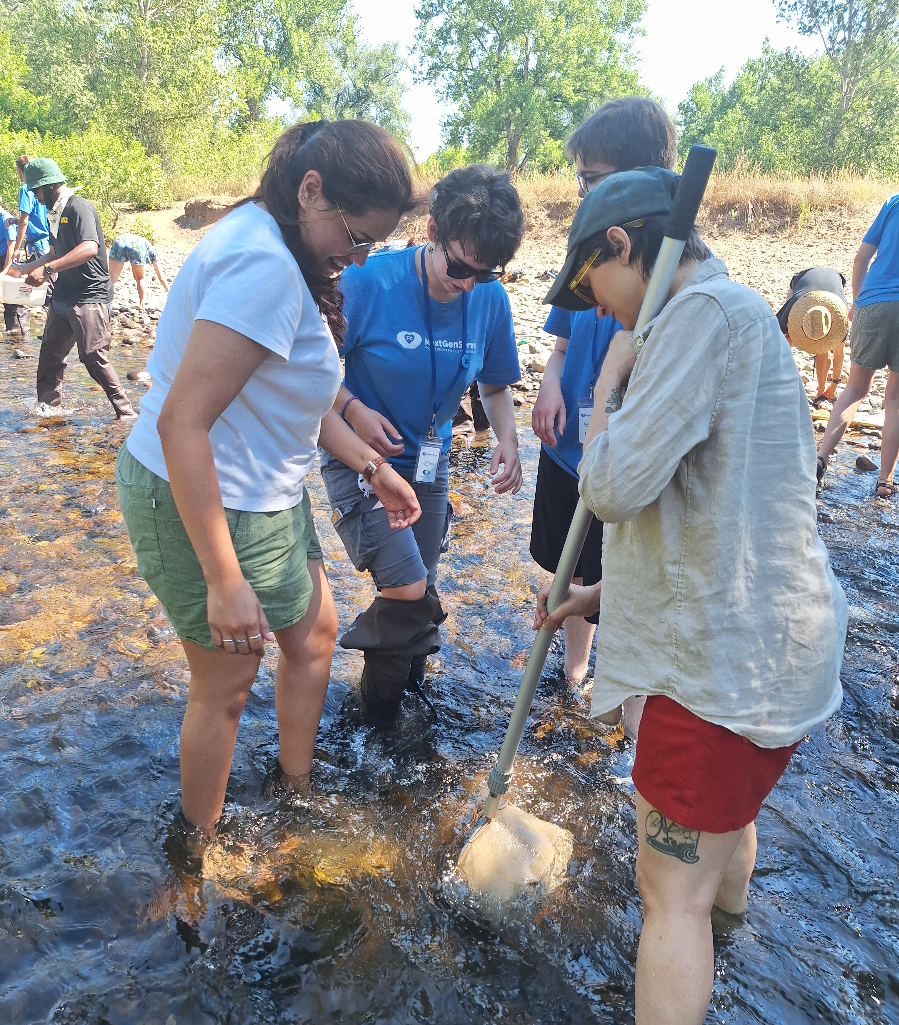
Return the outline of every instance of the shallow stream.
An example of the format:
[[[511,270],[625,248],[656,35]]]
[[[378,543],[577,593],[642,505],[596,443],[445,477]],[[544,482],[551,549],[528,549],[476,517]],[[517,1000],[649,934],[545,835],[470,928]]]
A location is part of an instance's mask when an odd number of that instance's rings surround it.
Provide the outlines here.
[[[529,648],[533,593],[543,576],[526,554],[537,449],[526,415],[520,417],[527,487],[515,499],[489,492],[489,448],[456,451],[451,485],[457,513],[452,547],[441,566],[440,591],[451,617],[424,689],[437,715],[418,697],[407,698],[401,725],[385,734],[362,725],[354,693],[359,658],[338,648],[318,746],[313,800],[276,800],[269,787],[274,755],[273,654],[268,656],[242,721],[220,842],[201,879],[175,873],[162,845],[178,799],[178,733],[186,699],[186,668],[175,636],[137,572],[116,504],[112,463],[125,434],[79,365],[69,370],[66,401],[76,412],[62,421],[39,421],[29,413],[36,359],[17,360],[5,343],[0,350],[0,1022],[171,1025],[283,1023],[625,1023],[633,1020],[633,968],[641,920],[634,875],[633,746],[618,732],[595,727],[561,681],[560,652],[553,649],[512,784],[515,803],[570,829],[577,840],[569,881],[546,906],[493,932],[472,925],[448,899],[440,880],[468,834],[508,719]],[[746,919],[716,918],[716,981],[709,1023],[899,1023],[899,606],[899,504],[870,499],[874,476],[854,470],[855,449],[844,444],[821,498],[821,529],[852,607],[841,712],[803,744],[759,817],[759,856]],[[319,477],[310,486],[343,626],[370,602],[371,585],[352,570],[328,521]],[[146,353],[118,348],[113,355],[120,372],[142,369]]]

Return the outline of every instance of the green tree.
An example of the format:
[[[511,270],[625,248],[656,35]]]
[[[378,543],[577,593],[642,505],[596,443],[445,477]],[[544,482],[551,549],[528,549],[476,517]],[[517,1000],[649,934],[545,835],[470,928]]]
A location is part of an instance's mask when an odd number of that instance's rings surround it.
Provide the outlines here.
[[[839,109],[842,83],[827,55],[805,56],[795,51],[776,51],[766,42],[761,57],[747,61],[730,87],[723,86],[723,69],[710,78],[695,84],[677,110],[681,129],[679,144],[682,157],[695,142],[717,147],[719,167],[728,168],[741,161],[768,173],[808,175],[848,168],[887,175],[899,169],[899,84],[895,72],[884,73],[855,98],[852,117],[843,121],[836,135],[833,131],[834,112]]]
[[[320,75],[309,80],[304,99],[308,110],[328,119],[363,118],[380,125],[401,140],[408,141],[410,117],[403,105],[404,87],[401,76],[408,68],[407,62],[400,56],[395,42],[372,46],[359,42],[357,19],[349,18],[338,38],[330,47],[333,69],[330,75]]]
[[[0,31],[0,124],[13,131],[40,129],[45,127],[48,113],[48,104],[31,93],[23,84],[28,71],[23,51],[12,44],[8,33]]]
[[[333,81],[337,73],[332,47],[347,23],[349,0],[260,0],[249,4],[235,0],[220,0],[219,36],[222,54],[228,67],[232,69],[240,107],[239,119],[241,123],[258,123],[268,118],[266,104],[274,98],[287,101],[302,109],[309,82]]]
[[[883,79],[895,70],[899,51],[899,0],[776,0],[780,17],[806,36],[817,36],[821,41],[825,53],[840,81],[839,102],[831,113],[829,135],[832,143],[836,141],[842,130],[847,116],[859,100],[863,101],[878,91]]]
[[[419,56],[418,79],[436,84],[443,99],[453,107],[443,123],[446,144],[467,147],[476,159],[497,159],[510,170],[561,160],[562,139],[597,106],[613,96],[639,91],[633,46],[646,5],[645,0],[418,0],[416,50]]]

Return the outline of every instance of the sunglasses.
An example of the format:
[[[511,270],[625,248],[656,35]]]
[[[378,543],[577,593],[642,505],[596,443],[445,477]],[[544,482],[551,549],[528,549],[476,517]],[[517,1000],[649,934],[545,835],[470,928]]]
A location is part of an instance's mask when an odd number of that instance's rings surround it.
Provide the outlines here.
[[[584,280],[602,251],[597,248],[582,265],[580,269],[574,276],[569,284],[569,288],[578,298],[595,307],[597,303],[589,283]],[[621,228],[638,228],[644,225],[644,217],[623,223]]]
[[[616,170],[587,175],[583,174],[575,174],[576,181],[583,192],[588,192],[591,187],[601,181],[613,174],[618,173]]]
[[[339,205],[335,203],[344,225],[351,243],[347,250],[347,255],[353,256],[355,255],[368,254],[377,242],[369,242],[357,243],[352,234],[347,223],[344,215]]]
[[[502,269],[488,270],[476,270],[463,263],[453,260],[448,253],[446,242],[442,240],[441,245],[446,261],[448,278],[462,280],[474,277],[477,283],[488,283],[498,279],[503,273]]]

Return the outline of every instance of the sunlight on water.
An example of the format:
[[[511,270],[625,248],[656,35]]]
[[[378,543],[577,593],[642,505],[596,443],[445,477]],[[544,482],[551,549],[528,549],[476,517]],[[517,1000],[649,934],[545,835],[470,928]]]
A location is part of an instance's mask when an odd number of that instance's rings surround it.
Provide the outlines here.
[[[633,875],[635,825],[630,771],[634,747],[620,733],[590,723],[583,700],[565,690],[556,644],[534,707],[510,794],[516,805],[571,832],[575,840],[568,880],[540,904],[492,929],[466,915],[444,884],[477,818],[530,646],[533,594],[543,577],[526,555],[537,450],[525,416],[520,419],[527,487],[513,499],[489,491],[489,448],[462,449],[453,454],[454,543],[441,568],[440,589],[450,619],[424,688],[437,715],[418,697],[406,697],[402,722],[385,732],[363,725],[354,691],[361,668],[359,654],[338,649],[318,744],[313,798],[284,798],[274,787],[273,650],[267,657],[242,722],[221,832],[196,875],[168,861],[165,845],[178,794],[178,735],[188,680],[177,639],[137,573],[116,505],[112,466],[124,433],[79,366],[69,370],[70,417],[39,421],[29,413],[35,360],[5,358],[0,367],[0,1020],[12,1023],[127,1023],[628,1022],[633,1016],[632,977],[641,913]],[[716,987],[709,1022],[899,1023],[897,948],[899,838],[899,712],[896,506],[869,499],[872,479],[851,469],[856,452],[847,449],[822,496],[823,531],[852,607],[843,711],[803,745],[759,818],[760,854],[746,921],[716,918]],[[343,626],[370,602],[373,587],[350,567],[330,526],[317,473],[310,483],[316,515]],[[142,369],[145,352],[115,349],[119,372]]]

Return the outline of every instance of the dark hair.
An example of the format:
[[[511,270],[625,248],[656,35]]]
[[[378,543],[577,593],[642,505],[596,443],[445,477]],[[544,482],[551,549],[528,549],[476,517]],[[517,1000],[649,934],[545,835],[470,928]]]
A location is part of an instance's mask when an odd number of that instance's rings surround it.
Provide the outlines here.
[[[656,166],[673,170],[677,155],[676,132],[674,125],[659,103],[642,97],[630,96],[607,101],[573,132],[567,141],[566,152],[571,159],[579,158],[585,163],[603,163],[622,171],[645,166]]]
[[[511,260],[520,244],[524,229],[524,220],[519,196],[507,172],[498,172],[484,163],[454,170],[435,185],[430,196],[429,211],[437,226],[438,240],[443,243],[453,240],[459,241],[471,258],[490,267],[504,266]]]
[[[323,195],[328,202],[339,206],[343,212],[359,216],[375,209],[406,213],[417,205],[407,159],[393,137],[381,127],[362,120],[320,121],[293,125],[278,138],[269,156],[257,193],[244,202],[261,201],[279,225],[283,239],[296,261],[315,301],[338,344],[342,341],[345,327],[339,279],[323,275],[302,241],[299,223],[298,187],[309,170],[316,170],[321,175]]]
[[[656,262],[664,236],[667,214],[646,216],[640,225],[627,223],[620,226],[631,240],[630,264],[638,267],[644,279],[648,279]],[[577,269],[598,249],[598,253],[591,266],[597,266],[616,258],[620,253],[620,248],[607,237],[608,228],[581,243],[577,251]],[[694,228],[687,241],[679,262],[695,261],[701,262],[713,256]]]
[[[16,166],[19,170],[23,170],[26,165],[31,162],[33,158],[29,155],[23,154],[17,157],[15,162]]]

